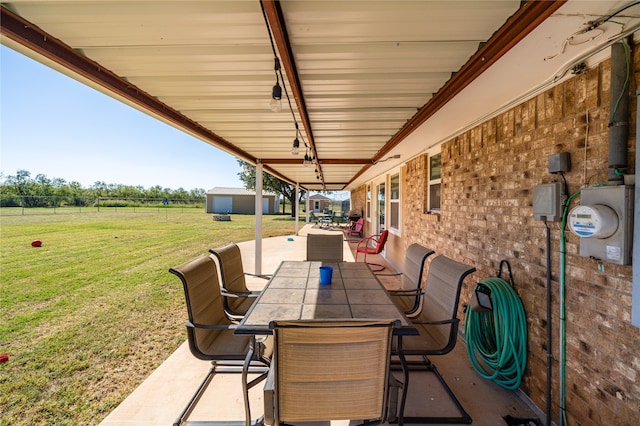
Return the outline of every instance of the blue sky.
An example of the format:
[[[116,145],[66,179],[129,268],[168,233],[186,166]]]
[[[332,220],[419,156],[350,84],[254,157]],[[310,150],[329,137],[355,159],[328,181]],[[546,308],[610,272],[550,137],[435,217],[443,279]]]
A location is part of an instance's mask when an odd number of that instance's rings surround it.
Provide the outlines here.
[[[188,190],[198,188],[209,189],[216,186],[243,187],[237,175],[241,171],[235,157],[175,129],[4,46],[0,46],[0,170],[4,177],[14,175],[20,169],[30,171],[32,179],[39,173],[51,178],[62,178],[68,182],[77,181],[84,187],[89,187],[99,180],[108,184],[140,185],[146,188],[157,185],[167,188]]]

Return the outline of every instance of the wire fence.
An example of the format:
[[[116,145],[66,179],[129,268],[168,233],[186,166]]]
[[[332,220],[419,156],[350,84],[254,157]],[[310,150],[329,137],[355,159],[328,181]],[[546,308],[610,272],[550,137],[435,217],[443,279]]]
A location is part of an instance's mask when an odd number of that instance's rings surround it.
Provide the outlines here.
[[[15,215],[48,214],[58,214],[102,212],[159,213],[193,211],[199,210],[205,211],[205,199],[129,198],[71,196],[67,197],[53,196],[0,196],[0,214],[4,216]]]

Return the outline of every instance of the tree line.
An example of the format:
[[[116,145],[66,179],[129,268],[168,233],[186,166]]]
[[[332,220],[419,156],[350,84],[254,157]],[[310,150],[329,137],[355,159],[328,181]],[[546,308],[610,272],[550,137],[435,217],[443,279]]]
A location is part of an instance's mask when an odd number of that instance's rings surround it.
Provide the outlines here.
[[[108,184],[99,180],[88,188],[83,187],[79,182],[75,181],[68,182],[60,178],[49,178],[43,174],[38,174],[32,178],[30,172],[26,170],[18,170],[15,176],[6,176],[0,175],[0,205],[6,207],[22,206],[27,207],[47,207],[53,198],[64,200],[65,204],[76,206],[85,206],[89,200],[93,200],[101,198],[124,199],[184,201],[199,201],[204,202],[206,198],[206,191],[201,188],[192,189],[188,191],[182,188],[175,189],[165,188],[158,185],[147,188],[140,186],[117,184]]]

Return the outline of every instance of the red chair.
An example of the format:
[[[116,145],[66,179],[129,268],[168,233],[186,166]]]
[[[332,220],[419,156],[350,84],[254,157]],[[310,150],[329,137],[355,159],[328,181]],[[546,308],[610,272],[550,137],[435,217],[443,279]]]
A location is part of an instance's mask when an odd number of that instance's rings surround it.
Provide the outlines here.
[[[344,230],[345,238],[347,240],[351,240],[353,235],[357,235],[359,239],[360,238],[362,237],[362,231],[364,224],[364,220],[365,219],[361,218],[355,222],[348,228]]]
[[[376,272],[385,269],[385,266],[381,264],[371,263],[366,262],[367,254],[380,254],[384,248],[388,235],[388,231],[384,230],[382,233],[365,238],[361,239],[358,243],[356,249],[356,262],[358,259],[358,254],[363,252],[364,256],[364,262],[371,266],[373,271]]]

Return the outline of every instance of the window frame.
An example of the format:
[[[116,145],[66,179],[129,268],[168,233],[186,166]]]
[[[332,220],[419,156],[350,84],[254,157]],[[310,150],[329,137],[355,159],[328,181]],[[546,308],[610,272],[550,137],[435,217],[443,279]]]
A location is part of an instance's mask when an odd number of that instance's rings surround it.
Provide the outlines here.
[[[369,222],[371,221],[371,183],[367,183],[365,191],[366,191],[366,196],[365,217],[368,223]]]
[[[401,235],[402,219],[402,183],[400,169],[391,171],[388,175],[388,179],[389,183],[388,188],[388,198],[387,196],[388,204],[387,208],[388,210],[388,219],[387,228],[391,232],[397,235]],[[397,198],[394,198],[393,189],[393,182],[394,178],[397,178]],[[393,211],[395,207],[397,210],[397,224],[393,225]]]
[[[441,192],[442,172],[442,166],[441,147],[439,146],[426,153],[425,176],[425,204],[424,209],[425,213],[440,214],[441,212],[441,196],[438,196],[438,203],[437,207],[434,207],[435,197],[432,197],[432,190],[436,190],[436,185]],[[439,156],[439,173],[437,177],[431,178],[434,172],[432,164],[432,159]]]

